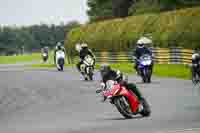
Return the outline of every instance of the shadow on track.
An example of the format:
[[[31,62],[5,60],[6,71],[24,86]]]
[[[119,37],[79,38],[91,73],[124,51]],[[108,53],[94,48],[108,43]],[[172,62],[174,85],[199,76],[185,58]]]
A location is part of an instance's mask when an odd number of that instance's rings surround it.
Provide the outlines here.
[[[137,84],[147,85],[154,84],[160,84],[160,82],[158,81],[153,81],[150,83],[145,83],[141,81],[142,82],[134,82]]]
[[[103,120],[112,120],[113,122],[113,120],[117,121],[122,120],[128,120],[141,119],[146,117],[140,116],[136,116],[134,117],[129,119],[121,117],[119,118],[106,118]]]

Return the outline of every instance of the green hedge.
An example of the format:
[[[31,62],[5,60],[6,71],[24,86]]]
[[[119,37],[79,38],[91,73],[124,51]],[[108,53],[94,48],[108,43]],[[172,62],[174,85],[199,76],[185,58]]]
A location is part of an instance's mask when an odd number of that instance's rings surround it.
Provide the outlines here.
[[[83,42],[87,42],[90,48],[97,50],[109,50],[116,51],[127,50],[134,47],[135,43],[139,37],[146,34],[150,34],[154,42],[154,46],[162,47],[179,46],[186,48],[195,48],[200,47],[200,6],[195,8],[191,8],[174,11],[157,14],[149,14],[134,16],[123,19],[116,19],[85,25],[80,28],[73,29],[68,35],[68,38],[66,38],[65,45],[67,49],[74,48],[75,43]]]

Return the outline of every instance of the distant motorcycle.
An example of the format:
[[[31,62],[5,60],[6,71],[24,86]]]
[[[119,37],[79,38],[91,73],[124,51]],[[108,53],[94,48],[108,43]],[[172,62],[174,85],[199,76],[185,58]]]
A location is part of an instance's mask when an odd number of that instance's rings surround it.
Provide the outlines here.
[[[146,100],[144,99],[141,100],[141,103],[138,99],[136,95],[132,91],[127,89],[126,87],[114,82],[113,80],[108,80],[106,83],[106,89],[104,90],[101,89],[96,91],[96,93],[102,93],[103,96],[107,97],[107,98],[111,104],[115,105],[118,110],[121,114],[123,116],[126,118],[131,118],[135,115],[140,114],[143,116],[150,116],[151,112],[150,107]]]
[[[149,83],[151,82],[152,70],[152,65],[153,61],[151,56],[149,54],[146,54],[142,55],[138,61],[139,62],[138,69],[137,67],[139,75],[141,76],[144,83]]]
[[[80,69],[83,74],[83,75],[86,81],[87,80],[93,80],[94,68],[95,60],[89,55],[87,55],[84,59],[83,64],[81,64]]]
[[[63,71],[64,66],[65,62],[65,52],[61,50],[60,50],[56,52],[56,64],[58,71]]]
[[[48,53],[44,52],[45,53],[42,53],[43,62],[47,62],[48,58]]]

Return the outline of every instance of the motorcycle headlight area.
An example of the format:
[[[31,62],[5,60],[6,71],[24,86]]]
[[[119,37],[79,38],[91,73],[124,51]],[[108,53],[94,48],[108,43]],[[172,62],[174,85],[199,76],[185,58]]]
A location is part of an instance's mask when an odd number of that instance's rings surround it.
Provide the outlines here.
[[[92,58],[88,58],[83,62],[88,65],[93,65],[94,64],[94,60]]]
[[[142,63],[141,64],[145,66],[148,65],[150,65],[152,61],[150,60],[145,60],[147,61],[142,61]]]

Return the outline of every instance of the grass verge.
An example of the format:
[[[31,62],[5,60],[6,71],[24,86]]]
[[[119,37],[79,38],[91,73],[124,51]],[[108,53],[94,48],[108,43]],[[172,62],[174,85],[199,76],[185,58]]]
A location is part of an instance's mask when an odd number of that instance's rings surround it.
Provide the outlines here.
[[[153,75],[161,77],[177,78],[182,79],[190,79],[191,77],[191,73],[190,68],[185,66],[186,65],[178,64],[155,64],[154,67]],[[130,74],[135,74],[135,71],[133,67],[133,64],[129,63],[121,63],[119,64],[110,64],[112,68],[116,70],[117,69],[123,72],[123,73]],[[34,65],[29,65],[30,67],[37,68],[53,68],[56,66],[53,64],[32,64]],[[74,66],[74,64],[65,64],[65,68],[66,67]],[[100,68],[100,64],[98,64],[94,67],[98,70]]]
[[[36,61],[37,62],[42,62],[42,58],[41,53],[33,53],[31,54],[27,54],[15,56],[0,56],[0,64],[9,64],[24,63]],[[42,64],[44,63],[38,64],[34,64],[33,67],[51,67],[54,65],[50,65],[54,63],[53,59],[54,55],[53,56],[53,51],[50,51],[49,54],[48,63],[50,64]],[[67,58],[66,57],[66,62],[68,62]]]
[[[28,65],[28,67],[37,68],[54,68],[57,67],[53,64],[47,63],[49,64],[41,63],[40,64],[36,64]],[[63,66],[67,67],[72,66],[72,64],[66,64]]]
[[[34,53],[32,54],[21,55],[13,56],[0,56],[0,64],[12,64],[26,62],[40,61],[41,59],[41,54],[39,53]]]
[[[190,68],[185,66],[186,65],[180,64],[155,64],[154,67],[153,75],[161,77],[168,77],[175,78],[186,79],[190,79],[191,77],[191,73]],[[125,73],[130,74],[135,74],[135,71],[133,67],[133,64],[129,63],[121,63],[123,64],[119,63],[121,64],[111,64],[111,66],[113,69],[117,69]],[[96,69],[99,69],[100,65],[98,65],[100,64],[96,65]]]

